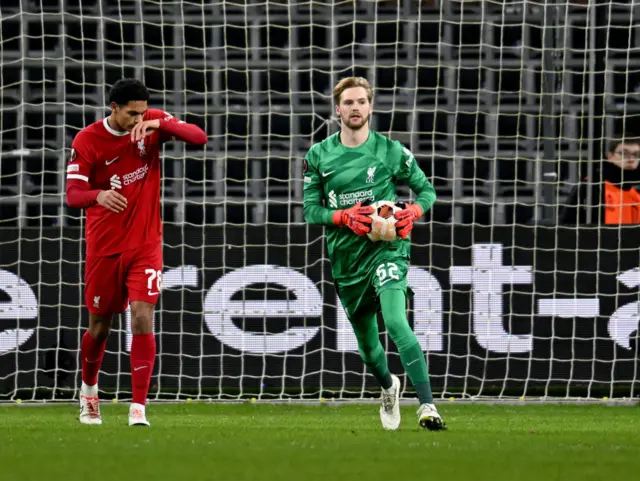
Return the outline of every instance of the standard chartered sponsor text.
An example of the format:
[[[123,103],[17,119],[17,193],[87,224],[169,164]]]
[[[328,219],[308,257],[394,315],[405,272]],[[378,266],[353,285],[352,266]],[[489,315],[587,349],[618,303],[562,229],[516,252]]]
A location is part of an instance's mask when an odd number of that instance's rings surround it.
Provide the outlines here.
[[[369,190],[366,190],[349,193],[339,194],[338,198],[341,206],[356,204],[358,202],[368,199],[374,202],[375,198],[373,192],[370,188]]]
[[[146,175],[148,171],[148,165],[144,165],[133,172],[123,175],[123,184],[128,185],[139,180],[143,179]]]

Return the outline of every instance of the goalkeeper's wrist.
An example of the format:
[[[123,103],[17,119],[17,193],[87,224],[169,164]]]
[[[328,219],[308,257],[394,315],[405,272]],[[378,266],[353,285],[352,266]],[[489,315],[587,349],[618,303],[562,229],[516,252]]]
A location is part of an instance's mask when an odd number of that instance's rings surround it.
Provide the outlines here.
[[[424,213],[424,211],[421,205],[417,203],[413,204],[411,204],[410,207],[414,212],[416,216],[416,220],[417,219],[421,218]]]
[[[344,210],[335,210],[332,215],[331,221],[332,220],[333,225],[340,227],[344,225],[343,216]]]

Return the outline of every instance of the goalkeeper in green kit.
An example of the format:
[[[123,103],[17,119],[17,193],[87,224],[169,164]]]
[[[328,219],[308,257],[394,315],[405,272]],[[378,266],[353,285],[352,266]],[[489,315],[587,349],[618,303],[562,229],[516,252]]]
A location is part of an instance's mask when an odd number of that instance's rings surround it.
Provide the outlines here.
[[[433,430],[445,429],[445,425],[434,404],[425,356],[407,320],[407,298],[412,294],[407,284],[410,253],[409,234],[415,221],[435,203],[435,191],[410,152],[399,143],[369,129],[369,120],[372,110],[373,91],[367,79],[352,77],[341,80],[333,90],[337,113],[341,121],[341,130],[311,147],[304,160],[304,215],[307,223],[328,226],[326,236],[333,277],[339,298],[356,335],[361,358],[382,386],[382,403],[379,415],[384,429],[396,430],[400,423],[399,397],[401,388],[400,379],[389,371],[385,352],[379,339],[377,312],[381,311],[387,331],[397,347],[403,365],[418,395],[420,405],[417,413],[420,426]],[[383,200],[397,202],[396,185],[400,181],[405,181],[417,196],[414,204],[397,203],[404,208],[395,213],[398,239],[392,242],[373,242],[366,236],[371,230],[373,207],[367,204]]]

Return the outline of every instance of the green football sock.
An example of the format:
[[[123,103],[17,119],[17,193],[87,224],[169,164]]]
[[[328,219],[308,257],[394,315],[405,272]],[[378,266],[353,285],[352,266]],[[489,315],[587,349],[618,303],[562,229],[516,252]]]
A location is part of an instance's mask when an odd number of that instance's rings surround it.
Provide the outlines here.
[[[425,356],[414,333],[409,325],[406,313],[406,297],[404,292],[399,289],[384,290],[380,295],[380,300],[384,322],[390,337],[397,347],[401,361],[409,378],[417,393],[420,403],[433,403],[433,396]]]
[[[361,358],[369,370],[384,389],[389,389],[392,385],[392,379],[388,367],[386,354],[380,341],[376,315],[374,313],[369,319],[365,319],[352,323],[355,335],[358,342],[358,347]]]
[[[420,404],[429,403],[433,403],[433,396],[425,357],[419,344],[417,342],[412,346],[399,352],[401,360],[407,374],[417,393]]]

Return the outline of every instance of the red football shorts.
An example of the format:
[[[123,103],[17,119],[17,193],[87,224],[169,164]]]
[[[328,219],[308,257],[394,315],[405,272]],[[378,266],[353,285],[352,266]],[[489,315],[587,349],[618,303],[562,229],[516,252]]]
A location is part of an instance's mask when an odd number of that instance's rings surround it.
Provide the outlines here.
[[[144,301],[155,305],[158,300],[162,286],[162,242],[155,244],[149,244],[118,254],[110,256],[87,256],[85,267],[85,303],[90,313],[101,315],[106,315],[124,312],[132,301]]]

